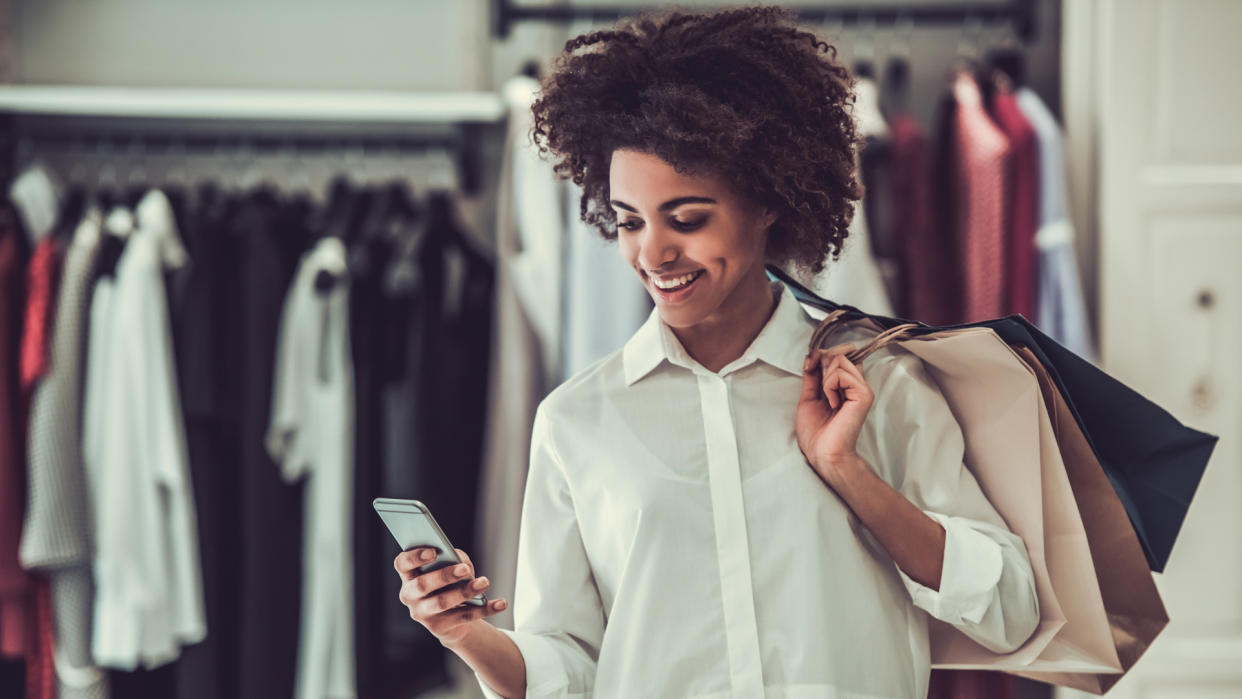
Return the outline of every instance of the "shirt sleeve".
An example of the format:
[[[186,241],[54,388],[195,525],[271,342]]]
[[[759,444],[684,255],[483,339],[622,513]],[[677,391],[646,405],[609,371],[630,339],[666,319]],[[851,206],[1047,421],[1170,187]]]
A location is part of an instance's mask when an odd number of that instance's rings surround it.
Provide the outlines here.
[[[527,699],[547,699],[592,696],[598,653],[605,626],[603,607],[580,533],[571,492],[550,431],[545,409],[541,402],[534,419],[530,461],[520,521],[516,579],[513,603],[514,630],[499,629],[515,642],[525,660]],[[487,699],[502,698],[476,674],[480,686]]]
[[[316,351],[320,339],[307,332],[308,312],[305,296],[308,272],[308,263],[303,259],[286,293],[281,312],[274,365],[270,418],[265,440],[267,452],[280,469],[283,478],[290,483],[307,474],[311,462],[308,441],[303,429],[307,399],[304,391],[312,369],[308,364],[312,361],[310,354]]]
[[[1033,572],[1023,540],[1009,529],[964,463],[965,446],[963,432],[949,405],[919,357],[899,350],[890,362],[878,363],[873,388],[882,438],[875,440],[886,479],[927,515],[942,525],[946,533],[943,567],[937,590],[919,583],[893,563],[914,604],[994,652],[1007,653],[1016,650],[1034,633],[1040,619]]]

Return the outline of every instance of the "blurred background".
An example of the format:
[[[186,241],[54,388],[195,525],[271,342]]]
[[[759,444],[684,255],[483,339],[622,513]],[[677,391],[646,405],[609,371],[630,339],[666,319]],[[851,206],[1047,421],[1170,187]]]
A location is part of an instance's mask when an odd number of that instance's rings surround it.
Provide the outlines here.
[[[0,173],[8,196],[0,215],[0,697],[481,697],[471,672],[407,615],[391,563],[399,548],[370,508],[373,497],[414,497],[428,504],[451,539],[493,583],[488,596],[510,599],[533,407],[556,384],[623,344],[652,308],[616,252],[577,220],[578,190],[532,153],[526,138],[537,78],[570,38],[652,4],[632,2],[481,0],[216,0],[0,0]],[[1233,436],[1242,417],[1236,348],[1242,344],[1242,137],[1238,130],[1241,3],[1231,0],[1019,0],[789,2],[860,77],[856,114],[867,143],[858,160],[866,191],[842,259],[808,284],[833,300],[940,325],[1020,312],[1051,336],[1199,429],[1224,436],[1160,584],[1172,622],[1111,697],[1232,697],[1242,694],[1242,488]],[[960,186],[1007,186],[1002,206],[983,219],[955,216],[952,203],[955,111],[980,102],[991,121],[980,126],[1008,155]],[[933,694],[948,697],[1076,697],[1080,694],[996,673],[937,673]],[[511,629],[510,611],[491,620]]]

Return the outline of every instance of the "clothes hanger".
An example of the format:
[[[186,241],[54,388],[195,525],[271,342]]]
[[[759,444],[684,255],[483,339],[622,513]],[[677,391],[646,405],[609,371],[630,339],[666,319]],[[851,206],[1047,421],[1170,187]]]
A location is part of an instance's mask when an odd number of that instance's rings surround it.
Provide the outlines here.
[[[9,189],[9,199],[16,209],[27,235],[28,242],[32,250],[46,235],[52,232],[57,222],[57,215],[60,208],[58,186],[50,171],[39,162],[35,161],[26,166],[18,177],[14,179]]]
[[[87,192],[81,184],[74,184],[69,187],[57,217],[57,222],[53,234],[62,246],[71,243],[75,232],[82,220],[86,210],[87,198]]]

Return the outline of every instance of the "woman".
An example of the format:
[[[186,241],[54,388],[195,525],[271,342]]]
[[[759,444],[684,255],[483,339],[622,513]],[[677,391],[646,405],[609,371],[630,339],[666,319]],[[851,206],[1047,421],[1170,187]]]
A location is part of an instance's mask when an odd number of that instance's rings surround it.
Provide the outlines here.
[[[835,50],[792,25],[788,10],[763,6],[710,13],[649,16],[571,40],[533,108],[538,145],[563,157],[556,168],[583,186],[582,217],[612,239],[656,303],[649,320],[625,345],[553,390],[537,409],[520,533],[513,631],[497,629],[484,619],[504,607],[504,599],[479,608],[459,604],[488,586],[468,563],[415,577],[421,551],[404,552],[396,561],[410,613],[473,668],[488,697],[926,697],[929,672],[928,616],[950,623],[995,652],[1016,650],[1031,635],[1039,619],[1031,569],[1022,540],[1010,532],[964,466],[962,432],[919,359],[896,348],[878,351],[856,367],[842,353],[866,338],[849,331],[823,356],[806,354],[815,323],[782,284],[768,281],[764,262],[793,263],[815,273],[839,251],[860,192],[854,173],[856,137],[850,112],[852,77],[834,61]]]

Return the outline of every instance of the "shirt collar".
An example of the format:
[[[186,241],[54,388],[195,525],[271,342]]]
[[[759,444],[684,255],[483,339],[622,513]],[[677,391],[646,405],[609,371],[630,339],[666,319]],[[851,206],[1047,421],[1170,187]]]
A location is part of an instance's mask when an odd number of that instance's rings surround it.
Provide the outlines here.
[[[787,287],[779,281],[768,281],[778,294],[777,306],[760,332],[740,357],[721,369],[719,374],[723,375],[759,360],[792,374],[801,376],[803,360],[807,352],[813,321]],[[690,357],[668,325],[662,321],[657,306],[623,348],[623,368],[626,384],[630,385],[647,375],[664,360],[699,373],[709,372]]]

